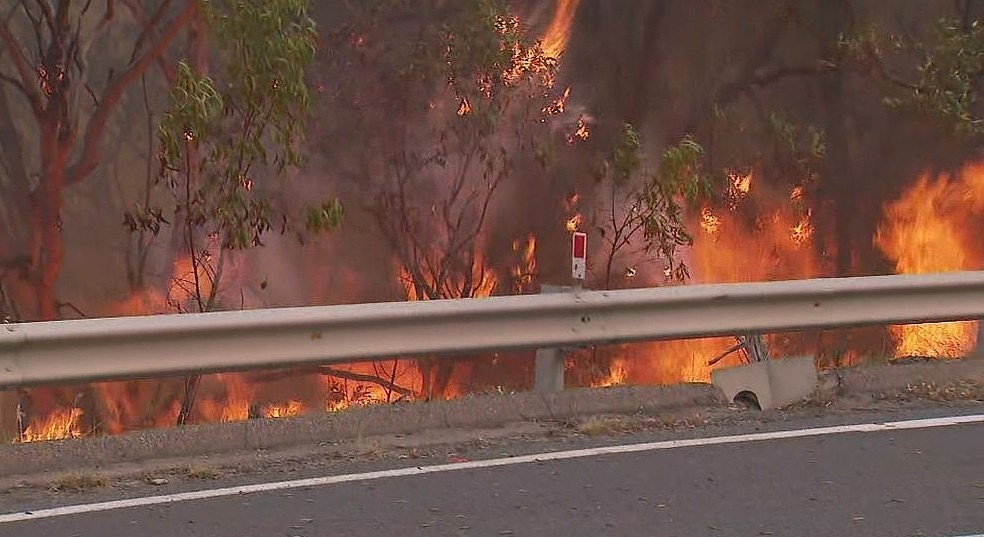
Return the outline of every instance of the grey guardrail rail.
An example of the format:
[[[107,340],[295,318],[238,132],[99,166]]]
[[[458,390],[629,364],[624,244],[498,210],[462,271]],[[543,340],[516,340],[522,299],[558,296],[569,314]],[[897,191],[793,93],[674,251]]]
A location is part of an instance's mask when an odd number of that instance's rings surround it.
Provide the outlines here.
[[[468,299],[366,304],[73,320],[0,325],[0,387],[152,377],[198,372],[213,372],[380,359],[397,356],[444,355],[469,352],[705,337],[741,333],[978,319],[984,317],[984,272],[954,272],[937,274],[833,278],[739,284],[694,285],[611,291],[590,291]]]

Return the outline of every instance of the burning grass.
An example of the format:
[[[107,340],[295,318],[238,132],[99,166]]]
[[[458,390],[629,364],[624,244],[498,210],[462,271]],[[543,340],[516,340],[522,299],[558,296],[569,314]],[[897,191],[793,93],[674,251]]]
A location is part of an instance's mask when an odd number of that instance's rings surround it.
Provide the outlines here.
[[[26,442],[49,441],[82,437],[83,433],[80,423],[83,412],[80,408],[68,408],[66,409],[59,409],[39,420],[28,425],[19,436],[19,441]]]

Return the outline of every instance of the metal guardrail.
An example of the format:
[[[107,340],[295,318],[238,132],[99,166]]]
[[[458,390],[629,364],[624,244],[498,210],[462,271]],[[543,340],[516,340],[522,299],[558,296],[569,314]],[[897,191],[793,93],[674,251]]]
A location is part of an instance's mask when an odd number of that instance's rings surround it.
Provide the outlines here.
[[[35,384],[110,380],[262,368],[277,368],[316,363],[333,363],[412,356],[717,336],[748,332],[770,332],[869,325],[950,321],[984,318],[984,272],[959,272],[940,274],[821,279],[740,284],[691,285],[661,288],[609,291],[594,291],[457,300],[386,303],[24,323],[0,325],[0,388]]]

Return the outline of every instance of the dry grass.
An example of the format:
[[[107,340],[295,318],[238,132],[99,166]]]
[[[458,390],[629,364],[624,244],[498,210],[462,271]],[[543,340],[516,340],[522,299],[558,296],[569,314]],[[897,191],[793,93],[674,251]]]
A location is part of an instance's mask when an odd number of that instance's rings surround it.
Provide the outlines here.
[[[48,485],[48,491],[60,493],[64,492],[82,492],[106,486],[108,482],[106,478],[98,474],[82,473],[77,473],[60,477]]]
[[[562,423],[565,429],[584,436],[609,436],[629,434],[645,431],[685,428],[691,428],[708,421],[698,415],[656,415],[636,414],[634,415],[619,415],[593,416],[581,419],[573,419]]]
[[[209,467],[202,467],[190,466],[184,469],[184,476],[190,479],[211,480],[217,479],[220,475],[219,470]]]
[[[624,430],[622,420],[616,417],[592,416],[576,424],[575,429],[578,433],[587,436],[602,436],[615,434]]]
[[[889,399],[901,401],[926,400],[938,402],[965,401],[984,401],[984,385],[971,380],[963,379],[944,383],[928,381],[919,381],[908,384],[905,388],[895,393],[887,394],[879,394],[881,399]]]

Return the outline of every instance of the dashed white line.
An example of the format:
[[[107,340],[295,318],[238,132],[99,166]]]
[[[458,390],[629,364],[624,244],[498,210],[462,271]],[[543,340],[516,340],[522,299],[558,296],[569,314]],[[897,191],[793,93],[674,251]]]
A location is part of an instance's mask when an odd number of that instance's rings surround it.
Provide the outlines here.
[[[879,423],[870,423],[712,437],[662,441],[543,453],[511,457],[377,471],[247,485],[68,506],[0,515],[0,524],[10,523],[130,508],[208,499],[229,496],[330,485],[342,483],[421,475],[433,473],[489,468],[608,455],[741,443],[858,433],[865,433],[934,428],[984,423],[984,414],[979,414]]]

